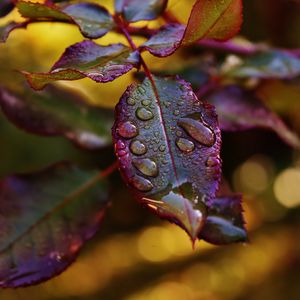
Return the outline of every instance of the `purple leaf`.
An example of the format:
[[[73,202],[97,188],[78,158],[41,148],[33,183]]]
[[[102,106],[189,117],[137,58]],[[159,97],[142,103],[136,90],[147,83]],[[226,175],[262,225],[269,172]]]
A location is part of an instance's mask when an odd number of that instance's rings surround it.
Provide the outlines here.
[[[100,149],[111,144],[111,128],[113,121],[113,114],[111,110],[96,107],[87,104],[83,97],[79,93],[69,89],[50,86],[41,92],[36,92],[27,86],[22,91],[14,92],[0,86],[0,105],[4,113],[10,121],[20,128],[35,134],[53,136],[62,135],[76,143],[79,146],[92,150]]]
[[[80,249],[97,231],[104,215],[105,210],[108,204],[108,199],[107,185],[105,181],[94,181],[99,176],[97,171],[84,171],[67,164],[59,164],[33,174],[11,176],[0,181],[0,221],[1,225],[0,234],[0,287],[17,287],[35,284],[53,277],[65,270],[76,258]]]
[[[73,45],[67,48],[59,60],[55,64],[48,73],[31,73],[23,72],[32,87],[37,90],[44,88],[49,83],[59,80],[75,80],[87,77],[97,82],[101,82],[103,83],[111,81],[128,72],[134,67],[138,67],[140,58],[138,51],[132,52],[130,48],[122,44],[113,44],[106,46],[101,46],[91,41],[87,40]]]
[[[219,183],[221,171],[221,162],[219,156],[221,139],[215,111],[211,105],[200,102],[196,97],[188,83],[177,78],[165,77],[155,77],[153,82],[146,78],[142,84],[129,86],[116,108],[116,119],[113,129],[113,136],[121,173],[138,200],[155,211],[158,215],[179,225],[195,240],[205,224],[207,205],[215,196]]]
[[[0,43],[5,43],[9,35],[13,30],[21,28],[26,28],[27,24],[25,23],[17,23],[13,21],[1,26],[0,27]]]
[[[0,7],[0,17],[3,17],[10,13],[13,9],[15,5],[14,4],[12,0],[1,0]]]
[[[168,0],[142,0],[144,1],[136,0],[115,0],[115,9],[117,13],[122,14],[126,21],[131,22],[135,22],[143,20],[151,20],[155,19],[160,16],[165,9],[167,5]]]
[[[300,148],[300,138],[288,128],[279,117],[262,103],[253,92],[247,91],[238,86],[227,86],[207,96],[207,100],[211,103],[216,106],[217,112],[219,116],[219,120],[221,129],[227,131],[237,131],[246,130],[259,127],[260,128],[264,128],[276,132],[281,139],[293,147]]]
[[[141,46],[141,50],[147,50],[155,56],[162,57],[169,56],[178,48],[180,44],[185,30],[185,26],[180,24],[169,24],[164,26],[159,30],[157,34],[153,35],[150,39]]]
[[[59,21],[76,24],[79,28],[84,37],[95,39],[101,37],[114,28],[115,25],[113,19],[107,10],[101,6],[94,3],[85,2],[81,3],[56,5],[50,4],[33,3],[22,1],[18,1],[17,6],[21,15],[32,20],[40,20]]]

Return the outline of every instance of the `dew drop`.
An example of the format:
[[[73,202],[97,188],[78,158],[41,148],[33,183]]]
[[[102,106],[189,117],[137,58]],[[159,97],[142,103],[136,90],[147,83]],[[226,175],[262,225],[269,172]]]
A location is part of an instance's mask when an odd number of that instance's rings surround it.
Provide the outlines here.
[[[131,179],[131,183],[133,187],[134,187],[140,191],[145,192],[149,191],[153,189],[153,185],[149,180],[137,175]]]
[[[182,118],[178,121],[178,125],[184,129],[192,138],[204,145],[208,146],[212,146],[215,142],[215,135],[213,131],[208,127],[204,125],[201,121],[192,119],[190,118]]]
[[[195,148],[195,146],[193,142],[184,138],[180,138],[176,140],[176,144],[179,149],[185,153],[189,153],[193,151]]]
[[[122,150],[126,148],[126,146],[121,140],[117,140],[119,141],[116,143],[116,150]]]
[[[149,106],[151,102],[150,100],[142,100],[142,105],[147,106]]]
[[[136,141],[132,141],[130,145],[130,149],[133,154],[138,155],[142,155],[146,153],[147,152],[147,148],[145,144],[144,144],[140,141],[138,140],[134,140]]]
[[[209,157],[206,162],[206,166],[208,167],[212,167],[217,166],[220,162],[218,158],[216,157]]]
[[[160,151],[163,152],[165,151],[166,147],[165,145],[161,145],[159,148]]]
[[[138,159],[133,161],[133,165],[142,173],[147,176],[156,177],[158,174],[158,168],[156,163],[152,160],[147,158],[148,159]]]
[[[176,110],[172,113],[176,116],[178,116],[180,113],[180,111],[178,110]]]
[[[120,124],[118,128],[117,129],[117,133],[121,136],[125,138],[132,138],[138,135],[138,130],[136,126],[131,122],[130,121],[126,121],[126,122]]]
[[[128,105],[134,106],[136,104],[135,99],[134,99],[130,97],[129,97],[126,102],[127,102]]]
[[[141,107],[143,108],[138,108],[136,111],[136,116],[141,120],[146,121],[152,119],[154,117],[152,112],[149,109],[145,108]]]

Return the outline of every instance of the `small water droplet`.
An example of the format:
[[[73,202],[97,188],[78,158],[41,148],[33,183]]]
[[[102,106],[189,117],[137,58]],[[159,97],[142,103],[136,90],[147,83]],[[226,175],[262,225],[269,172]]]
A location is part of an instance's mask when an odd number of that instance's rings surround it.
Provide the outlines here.
[[[153,189],[153,184],[149,180],[137,175],[134,175],[136,176],[132,178],[131,181],[132,186],[139,190],[140,191],[145,192],[149,191]]]
[[[133,165],[142,173],[147,176],[156,177],[158,174],[158,168],[156,163],[152,160],[147,158],[148,159],[138,159],[133,161]]]
[[[126,122],[120,124],[117,129],[117,133],[121,136],[125,138],[132,138],[138,135],[138,130],[136,126],[131,122],[130,121],[126,121]]]
[[[117,156],[119,157],[123,157],[123,156],[127,155],[127,152],[124,150],[120,150],[117,152]]]
[[[129,97],[126,102],[127,102],[128,105],[134,106],[136,104],[135,99],[134,99],[130,97]]]
[[[216,157],[209,157],[206,162],[206,166],[209,167],[213,167],[219,164],[220,162],[218,158]]]
[[[163,152],[166,150],[166,146],[165,145],[161,145],[159,148],[160,151]]]
[[[142,105],[147,106],[149,106],[151,104],[151,100],[142,100]]]
[[[181,137],[182,135],[182,131],[178,131],[180,130],[176,131],[176,136]]]
[[[189,153],[192,152],[195,148],[195,146],[193,142],[187,139],[183,138],[180,138],[176,140],[176,144],[179,149],[185,153]]]
[[[145,144],[144,145],[141,141],[137,140],[134,140],[136,141],[131,142],[130,147],[131,152],[136,155],[142,155],[146,153],[147,152],[147,148]]]
[[[121,140],[117,140],[119,141],[116,143],[116,150],[122,150],[126,148],[126,146]]]
[[[180,113],[180,111],[178,110],[176,110],[172,113],[176,116],[178,116]]]
[[[166,108],[169,108],[171,106],[171,102],[166,101],[163,103]]]
[[[148,109],[143,107],[142,108],[138,108],[136,111],[136,116],[141,120],[146,121],[152,119],[154,117],[152,112]]]
[[[190,118],[182,118],[178,121],[178,125],[184,129],[192,138],[204,145],[208,146],[212,146],[215,142],[215,135],[213,131],[199,120],[195,120]]]

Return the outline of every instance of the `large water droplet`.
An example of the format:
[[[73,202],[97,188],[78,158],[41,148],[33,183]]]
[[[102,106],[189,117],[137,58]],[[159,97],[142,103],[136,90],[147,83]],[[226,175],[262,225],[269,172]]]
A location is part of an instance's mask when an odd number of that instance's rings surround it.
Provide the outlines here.
[[[145,121],[149,120],[153,118],[153,114],[149,109],[142,107],[143,108],[138,108],[136,111],[136,116],[141,120]]]
[[[185,153],[189,153],[192,152],[195,148],[195,146],[193,142],[187,139],[183,138],[180,138],[176,140],[176,144],[179,149]]]
[[[145,144],[144,144],[140,141],[138,140],[134,140],[136,141],[132,141],[130,145],[130,149],[133,154],[138,155],[142,155],[146,153],[147,152],[147,148]]]
[[[138,130],[136,126],[131,122],[130,121],[126,121],[126,122],[120,124],[117,129],[117,133],[121,136],[125,138],[132,138],[138,135]]]
[[[157,165],[153,160],[149,159],[138,159],[133,161],[133,165],[142,173],[147,176],[156,177],[158,174],[158,169]]]
[[[199,120],[195,120],[190,118],[182,118],[178,121],[178,125],[184,129],[191,137],[200,143],[207,146],[212,146],[215,142],[215,135],[213,131]]]
[[[149,191],[153,189],[153,185],[149,180],[137,175],[131,179],[131,183],[133,186],[134,187],[140,191],[145,192]]]

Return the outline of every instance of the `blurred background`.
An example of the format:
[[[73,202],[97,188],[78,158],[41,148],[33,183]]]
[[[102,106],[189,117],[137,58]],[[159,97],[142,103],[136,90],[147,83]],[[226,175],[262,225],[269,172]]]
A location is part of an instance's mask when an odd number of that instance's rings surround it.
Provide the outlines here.
[[[183,231],[174,225],[162,221],[135,203],[117,173],[113,177],[112,205],[98,234],[84,249],[76,262],[63,274],[47,282],[34,287],[0,291],[0,300],[94,299],[163,300],[234,300],[250,299],[295,300],[300,298],[300,153],[287,146],[271,131],[251,130],[243,133],[224,133],[222,153],[224,176],[235,191],[243,193],[245,214],[250,237],[250,244],[215,247],[200,241],[193,251],[189,239]],[[18,172],[30,172],[60,160],[70,160],[86,166],[104,166],[114,159],[111,147],[99,152],[83,151],[62,138],[46,138],[29,135],[10,124],[0,111],[0,175],[4,176]],[[2,84],[17,87],[24,80],[13,70],[47,71],[68,45],[83,40],[78,30],[69,24],[32,24],[25,30],[19,30],[12,33],[6,44],[0,44],[0,80]],[[300,0],[244,0],[244,23],[241,35],[252,41],[268,43],[277,47],[300,48]],[[265,102],[279,114],[291,128],[300,134],[300,85],[298,80],[290,82],[271,80],[261,85],[259,92]],[[109,84],[97,84],[87,79],[62,84],[74,87],[94,104],[113,108],[126,87],[133,79],[131,73]],[[180,51],[169,58],[160,59],[145,55],[150,67],[157,70],[169,69],[171,60],[174,70],[184,66],[187,54]],[[187,0],[169,2],[169,8],[184,22],[194,1]],[[98,41],[104,44],[115,42],[125,42],[123,38],[115,34],[109,34]],[[21,18],[14,11],[0,23]],[[105,5],[112,11],[112,1],[94,1]],[[161,21],[154,21],[150,26],[158,26]],[[197,60],[198,51],[191,59]],[[144,39],[135,39],[139,44]]]

